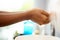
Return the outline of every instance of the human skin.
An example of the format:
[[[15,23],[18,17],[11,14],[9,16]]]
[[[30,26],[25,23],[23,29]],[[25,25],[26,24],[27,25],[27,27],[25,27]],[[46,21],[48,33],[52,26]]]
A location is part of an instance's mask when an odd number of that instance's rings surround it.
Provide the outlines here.
[[[26,20],[31,20],[41,25],[49,23],[50,19],[49,21],[49,13],[41,9],[31,9],[33,10],[19,12],[10,12],[4,11],[0,11],[0,27],[2,27],[13,24],[19,22]]]

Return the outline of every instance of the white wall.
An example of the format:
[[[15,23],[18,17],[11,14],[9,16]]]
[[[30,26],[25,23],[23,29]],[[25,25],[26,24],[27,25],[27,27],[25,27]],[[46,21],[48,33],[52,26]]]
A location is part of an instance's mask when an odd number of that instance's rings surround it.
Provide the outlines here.
[[[46,9],[47,0],[35,0],[35,7],[42,8],[42,9]]]
[[[48,9],[49,11],[54,12],[55,16],[55,20],[54,18],[55,22],[52,22],[55,27],[55,35],[59,37],[60,37],[60,0],[49,0],[48,3]],[[53,16],[52,15],[52,17],[53,17]]]

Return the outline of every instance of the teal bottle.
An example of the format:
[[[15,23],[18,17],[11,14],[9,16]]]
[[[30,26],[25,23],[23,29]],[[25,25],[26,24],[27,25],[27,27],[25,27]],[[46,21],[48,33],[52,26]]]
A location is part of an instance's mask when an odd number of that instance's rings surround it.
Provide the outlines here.
[[[24,24],[24,35],[31,35],[34,31],[34,22],[27,20],[29,21],[25,21]]]

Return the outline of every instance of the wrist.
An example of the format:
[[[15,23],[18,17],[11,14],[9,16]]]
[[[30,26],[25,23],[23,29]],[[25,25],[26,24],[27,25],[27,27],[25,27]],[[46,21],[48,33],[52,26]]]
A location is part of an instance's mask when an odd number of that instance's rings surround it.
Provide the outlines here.
[[[25,12],[26,16],[26,20],[30,20],[32,17],[32,13],[28,12]]]

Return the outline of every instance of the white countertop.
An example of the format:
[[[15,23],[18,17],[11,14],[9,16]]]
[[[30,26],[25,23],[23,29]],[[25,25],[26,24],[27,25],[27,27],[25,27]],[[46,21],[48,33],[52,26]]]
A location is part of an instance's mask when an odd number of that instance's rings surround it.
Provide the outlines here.
[[[60,40],[60,38],[51,36],[39,35],[27,35],[23,36],[19,36],[14,39],[16,40]]]

